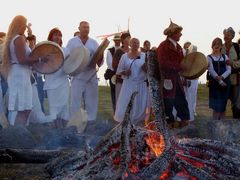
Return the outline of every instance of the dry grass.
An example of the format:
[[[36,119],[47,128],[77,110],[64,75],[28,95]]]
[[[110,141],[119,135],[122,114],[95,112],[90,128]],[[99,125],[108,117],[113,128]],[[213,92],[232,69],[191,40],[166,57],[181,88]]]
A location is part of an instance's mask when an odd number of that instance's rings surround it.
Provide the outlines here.
[[[199,118],[205,118],[203,117],[210,118],[212,117],[212,111],[209,107],[208,102],[209,93],[208,92],[209,90],[206,84],[199,84],[198,88],[197,103],[197,113]],[[229,100],[227,106],[226,116],[230,118],[232,116],[231,111],[231,105]]]
[[[203,118],[210,119],[212,116],[212,110],[209,108],[208,103],[208,90],[209,90],[206,84],[199,84],[198,88],[197,103],[197,115],[198,113],[197,119],[205,119]],[[99,86],[99,106],[98,113],[103,116],[107,118],[107,119],[112,118],[113,114],[111,103],[110,91],[110,87],[108,86]],[[227,111],[226,115],[230,118],[231,117],[230,100],[227,105]]]

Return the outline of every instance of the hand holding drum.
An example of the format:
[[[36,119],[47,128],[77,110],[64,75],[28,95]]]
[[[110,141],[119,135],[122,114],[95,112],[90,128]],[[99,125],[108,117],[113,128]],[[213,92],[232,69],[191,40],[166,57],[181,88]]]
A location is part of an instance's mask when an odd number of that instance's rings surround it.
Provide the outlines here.
[[[56,43],[55,43],[51,41],[45,41],[38,43],[34,48],[31,53],[31,57],[37,61],[34,61],[32,66],[33,68],[33,69],[42,74],[48,74],[56,72],[59,68],[60,69],[63,64],[64,60],[64,56],[62,48]]]
[[[103,56],[103,54],[105,50],[108,46],[110,42],[107,38],[103,40],[94,54],[92,58],[91,63],[93,63],[95,65],[97,64],[98,66],[99,68],[102,62]]]
[[[182,68],[182,72],[181,70],[180,75],[188,79],[194,79],[198,78],[207,70],[208,66],[208,61],[206,57],[203,53],[198,52],[194,52],[185,56],[181,63]]]

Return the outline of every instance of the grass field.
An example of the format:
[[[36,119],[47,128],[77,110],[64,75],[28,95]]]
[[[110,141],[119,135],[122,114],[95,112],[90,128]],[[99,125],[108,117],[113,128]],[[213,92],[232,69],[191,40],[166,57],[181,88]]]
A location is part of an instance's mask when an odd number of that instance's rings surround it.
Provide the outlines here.
[[[196,119],[210,119],[212,116],[212,110],[209,108],[208,103],[208,90],[209,90],[206,84],[199,84],[198,88],[197,103],[197,115]],[[110,87],[108,86],[99,86],[99,105],[98,114],[108,119],[111,119],[113,115],[111,104],[110,89]],[[230,104],[230,102],[228,102],[227,109],[227,114],[226,112],[227,117],[231,117]]]

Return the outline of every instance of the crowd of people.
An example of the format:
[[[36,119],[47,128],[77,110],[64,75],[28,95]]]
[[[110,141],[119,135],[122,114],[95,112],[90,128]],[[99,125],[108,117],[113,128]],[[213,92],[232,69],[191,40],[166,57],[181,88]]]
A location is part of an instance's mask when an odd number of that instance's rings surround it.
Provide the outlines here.
[[[147,74],[147,53],[150,49],[156,52],[159,65],[159,70],[163,78],[163,98],[167,122],[170,128],[183,127],[187,125],[193,120],[197,113],[196,109],[197,99],[198,79],[188,79],[180,75],[183,68],[181,64],[184,57],[197,51],[197,47],[188,41],[182,46],[178,43],[182,35],[182,27],[172,22],[163,32],[166,38],[158,47],[151,47],[151,41],[145,40],[141,48],[139,38],[132,37],[129,31],[115,34],[113,38],[114,46],[106,49],[106,58],[101,53],[100,60],[96,63],[92,58],[98,50],[99,46],[98,42],[89,36],[90,26],[89,22],[85,21],[81,21],[79,25],[78,30],[67,43],[66,47],[62,47],[62,33],[60,29],[55,27],[50,30],[46,39],[57,44],[63,53],[64,62],[76,47],[84,47],[89,55],[88,60],[89,62],[82,71],[74,75],[70,75],[61,67],[51,74],[42,74],[33,70],[32,65],[37,62],[45,62],[52,58],[50,54],[35,59],[31,54],[32,49],[36,46],[36,37],[32,32],[31,28],[27,23],[27,18],[19,14],[12,20],[6,33],[0,33],[1,78],[0,99],[1,126],[6,127],[9,125],[27,125],[31,122],[48,123],[55,128],[61,128],[66,126],[69,119],[82,108],[86,110],[88,122],[97,120],[98,100],[98,83],[97,72],[104,62],[104,57],[106,60],[107,68],[104,75],[105,79],[109,81],[111,96],[113,114],[113,119],[117,122],[123,121],[126,109],[132,93],[136,91],[138,92],[134,101],[131,113],[131,120],[133,124],[143,125],[149,121],[154,113],[151,107],[151,100],[149,89]],[[232,108],[233,118],[240,118],[240,49],[238,44],[232,42],[235,35],[234,30],[230,27],[223,30],[224,42],[217,36],[212,43],[212,53],[206,57],[209,63],[207,77],[209,84],[209,106],[213,111],[212,119],[224,119],[228,99],[230,99]],[[47,97],[48,103],[48,112],[47,112],[43,101]]]

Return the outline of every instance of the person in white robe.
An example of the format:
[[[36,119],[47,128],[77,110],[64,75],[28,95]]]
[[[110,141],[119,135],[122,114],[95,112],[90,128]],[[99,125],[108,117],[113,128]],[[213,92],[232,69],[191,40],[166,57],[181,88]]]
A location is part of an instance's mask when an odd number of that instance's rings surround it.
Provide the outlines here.
[[[189,112],[190,116],[190,121],[192,121],[194,120],[196,115],[197,115],[196,111],[197,99],[198,81],[198,77],[197,79],[188,80],[187,78],[186,82],[187,82],[186,86],[184,86],[185,96],[186,94],[186,99],[188,103]],[[189,42],[186,42],[183,47],[184,47],[185,52],[184,54],[185,56],[191,53],[196,52],[197,52],[197,46],[194,45]]]
[[[68,41],[67,46],[66,46],[70,53],[74,48],[83,46],[88,49],[89,53],[90,53],[89,62],[87,66],[78,74],[72,77],[71,86],[71,117],[78,112],[82,108],[86,110],[88,118],[88,121],[91,121],[96,120],[98,107],[98,85],[97,72],[103,61],[99,64],[95,64],[91,61],[92,57],[95,53],[99,45],[97,41],[89,37],[89,23],[85,21],[81,21],[79,27],[79,35],[74,37]]]
[[[55,72],[54,73],[45,75],[45,79],[44,88],[47,92],[48,101],[49,109],[49,113],[53,118],[53,126],[57,128],[61,128],[66,126],[66,124],[69,119],[69,107],[70,87],[70,83],[68,77],[68,75],[63,71],[63,67],[60,68],[60,69]],[[48,38],[49,41],[52,41],[56,43],[61,47],[62,47],[62,35],[61,31],[57,28],[53,28],[49,33]],[[67,49],[63,49],[64,56],[68,53]]]
[[[29,56],[31,51],[29,47],[26,42],[26,38],[24,34],[27,28],[27,19],[21,15],[16,15],[13,19],[9,27],[8,31],[6,35],[5,42],[3,49],[3,65],[2,73],[8,83],[9,98],[8,101],[8,119],[10,124],[13,125],[17,124],[26,125],[29,114],[32,108],[32,87],[31,83],[30,78],[32,72],[30,66],[30,65],[39,60]],[[43,58],[48,58],[47,56]]]
[[[148,90],[146,81],[147,75],[143,67],[145,63],[145,53],[140,52],[139,49],[140,44],[138,38],[132,38],[130,41],[130,52],[123,54],[120,60],[116,74],[122,75],[123,81],[122,87],[121,89],[117,103],[115,115],[114,114],[114,119],[119,122],[123,121],[125,114],[126,109],[130,100],[131,95],[136,91],[138,92],[134,100],[133,106],[131,111],[131,115],[130,115],[132,123],[137,124],[143,124],[145,116],[145,111],[147,107],[148,97]]]
[[[190,117],[189,122],[194,121],[196,115],[197,115],[196,111],[197,99],[198,79],[199,78],[191,80],[181,77],[182,83],[183,81],[184,86],[183,86],[187,102],[188,102],[189,115]],[[190,42],[188,41],[184,43],[183,48],[183,52],[184,56],[185,56],[193,52],[197,52],[197,46],[194,45]],[[173,108],[173,113],[176,119],[176,120],[180,121],[181,120],[176,114],[176,110],[177,109]]]

